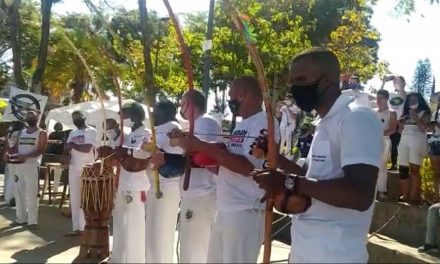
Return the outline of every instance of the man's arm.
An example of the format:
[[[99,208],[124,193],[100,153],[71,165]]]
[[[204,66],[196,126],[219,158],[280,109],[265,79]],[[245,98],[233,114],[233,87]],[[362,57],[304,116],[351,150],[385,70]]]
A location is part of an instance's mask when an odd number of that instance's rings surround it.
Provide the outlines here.
[[[209,154],[212,158],[216,160],[220,166],[223,166],[236,173],[240,174],[244,176],[250,176],[251,172],[255,169],[254,165],[245,157],[241,155],[233,154],[229,152],[217,143],[211,143],[200,141],[199,150]]]
[[[286,172],[286,173],[293,174],[301,176],[305,176],[307,172],[307,170],[306,169],[301,167],[294,162],[293,162],[289,160],[285,157],[281,155],[278,155],[278,168],[279,168]]]
[[[46,131],[42,130],[41,132],[40,130],[38,146],[36,150],[28,154],[22,156],[26,159],[40,156],[41,155],[45,152],[47,144],[47,135]]]
[[[314,182],[303,178],[298,178],[298,190],[299,194],[306,195],[336,207],[352,209],[360,211],[365,211],[370,207],[374,199],[376,182],[378,173],[378,168],[367,164],[354,164],[352,165],[348,165],[343,168],[344,173],[344,177],[336,179],[326,180]]]
[[[73,143],[74,142],[71,142],[68,144],[71,149],[74,149],[78,151],[83,153],[87,153],[90,152],[93,147],[93,145],[91,144],[81,144],[81,145]]]

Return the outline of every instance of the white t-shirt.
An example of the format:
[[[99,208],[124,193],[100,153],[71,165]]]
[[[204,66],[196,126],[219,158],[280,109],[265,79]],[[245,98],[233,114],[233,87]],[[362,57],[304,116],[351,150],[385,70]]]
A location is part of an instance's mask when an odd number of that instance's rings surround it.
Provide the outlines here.
[[[40,132],[43,130],[39,129],[31,133],[28,133],[27,129],[23,129],[19,137],[18,144],[18,153],[24,155],[29,154],[37,150],[38,148]],[[38,166],[41,162],[42,155],[39,155],[39,156],[26,159],[25,163],[23,164],[38,164]]]
[[[391,111],[388,109],[384,111],[380,112],[379,111],[378,109],[375,109],[375,112],[378,119],[381,122],[382,128],[384,132],[389,129],[389,125],[390,121]]]
[[[117,148],[116,147],[121,145],[121,139],[122,131],[116,139],[109,138],[107,144],[113,149]],[[124,140],[125,138],[128,135],[124,135]]]
[[[171,121],[155,127],[156,136],[156,140],[157,146],[161,149],[166,153],[175,154],[182,154],[183,150],[178,147],[174,147],[170,146],[170,140],[167,133],[175,129],[181,129],[180,124],[176,121]],[[173,182],[179,182],[180,177],[167,178],[160,176],[160,184],[162,185]],[[147,172],[150,182],[154,182],[153,175],[151,169],[147,169]]]
[[[219,170],[217,188],[217,200],[218,210],[229,212],[234,211],[239,211],[249,209],[263,209],[265,205],[259,202],[264,195],[264,190],[260,189],[258,185],[252,178],[241,175],[221,166]],[[259,136],[262,129],[267,129],[267,120],[266,113],[262,111],[250,117],[241,121],[235,128],[231,136],[230,141],[227,145],[228,152],[244,156],[253,164],[255,168],[262,169],[268,165],[266,160],[257,159],[249,153],[255,138]],[[275,120],[275,139],[278,143],[280,139],[278,122]]]
[[[210,193],[216,190],[216,185],[217,179],[215,174],[209,170],[204,168],[192,168],[191,170],[189,186],[187,191],[182,191],[182,197],[195,197],[205,195]],[[220,136],[222,131],[216,120],[206,113],[205,115],[199,117],[195,120],[194,129],[195,136],[205,141],[212,142],[220,142],[222,137]],[[184,177],[180,177],[182,178],[181,185],[183,185],[183,181]]]
[[[86,127],[85,129],[78,129],[70,133],[68,137],[67,142],[68,143],[72,142],[78,145],[91,145],[93,146],[90,151],[86,153],[78,151],[74,149],[71,150],[71,154],[70,165],[73,166],[81,167],[89,163],[93,163],[95,159],[94,152],[94,147],[96,147],[96,143],[97,133],[95,129],[90,127]]]
[[[211,115],[217,122],[220,127],[222,127],[222,125],[224,117],[223,113],[219,112],[215,112],[211,113]]]
[[[349,89],[347,90],[343,90],[342,93],[350,96],[354,99],[352,103],[351,107],[365,107],[370,109],[372,108],[371,105],[370,99],[368,94],[360,90],[357,90]]]
[[[322,180],[328,180],[343,177],[342,167],[353,164],[368,164],[379,168],[383,146],[382,128],[374,113],[366,108],[354,107],[349,107],[351,100],[349,96],[342,94],[337,100],[325,117],[318,121],[308,158],[308,169],[306,177]],[[312,198],[312,205],[305,213],[294,216],[292,220],[292,227],[291,232],[293,253],[290,259],[294,262],[301,259],[311,263],[340,263],[344,262],[357,263],[364,263],[368,262],[367,243],[367,237],[373,212],[374,203],[364,212],[350,209],[338,208]]]
[[[129,172],[121,167],[118,190],[125,191],[146,191],[149,189],[150,185],[146,171],[146,170],[138,172]],[[151,138],[151,132],[143,126],[141,126],[134,131],[127,135],[124,140],[124,147],[130,148],[129,152],[133,151],[133,157],[140,159],[147,159],[151,156],[150,153],[143,151],[140,147],[143,143],[149,141]]]
[[[402,96],[398,93],[391,92],[390,94],[389,92],[389,98],[388,105],[389,109],[395,112],[396,112],[397,118],[398,119],[400,119],[403,111],[403,107],[405,99],[406,98]]]
[[[296,123],[295,124],[296,120],[292,118],[291,114],[298,114],[300,110],[299,109],[299,108],[292,104],[293,105],[283,105],[280,109],[281,113],[282,113],[280,125],[280,128],[285,128],[289,126],[291,126],[295,127]]]

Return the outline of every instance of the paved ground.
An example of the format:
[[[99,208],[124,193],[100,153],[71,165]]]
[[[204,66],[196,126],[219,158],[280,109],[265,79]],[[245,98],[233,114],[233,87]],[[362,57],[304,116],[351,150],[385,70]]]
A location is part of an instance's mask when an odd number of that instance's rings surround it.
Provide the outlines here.
[[[57,200],[54,205],[49,205],[47,201],[43,201],[40,205],[39,212],[39,221],[40,229],[35,231],[20,227],[9,227],[9,223],[15,219],[15,208],[10,208],[2,199],[0,202],[0,263],[74,263],[79,251],[79,237],[64,237],[63,235],[70,230],[71,224],[70,219],[62,215],[58,207]],[[277,261],[287,259],[290,246],[278,242],[274,242],[272,248],[272,260]],[[3,175],[0,175],[0,193],[3,194]],[[261,261],[262,250],[261,251],[259,263]],[[175,263],[178,259],[175,255]]]

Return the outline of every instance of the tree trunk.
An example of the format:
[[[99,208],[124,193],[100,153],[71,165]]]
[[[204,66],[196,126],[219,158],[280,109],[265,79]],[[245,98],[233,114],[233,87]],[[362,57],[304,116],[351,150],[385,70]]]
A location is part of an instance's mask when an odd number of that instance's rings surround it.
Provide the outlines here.
[[[76,68],[74,79],[71,85],[71,87],[73,90],[73,103],[79,103],[82,101],[82,97],[86,86],[89,81],[84,69],[81,64],[77,64],[77,70]]]
[[[148,24],[148,14],[146,6],[146,0],[138,0],[138,4],[139,8],[141,25],[142,35],[143,50],[144,62],[144,83],[145,87],[143,93],[144,91],[144,102],[151,106],[155,104],[155,98],[157,91],[154,85],[153,74],[153,67],[151,57],[151,28]]]
[[[206,98],[208,98],[209,94],[210,86],[211,78],[210,80],[211,60],[211,47],[204,52],[204,62],[203,83],[203,92]],[[208,24],[206,36],[206,41],[212,41],[213,30],[214,18],[214,10],[215,0],[210,0],[210,6],[208,18]]]
[[[21,4],[21,0],[14,0],[9,10],[9,24],[11,32],[11,42],[13,57],[13,72],[16,86],[21,89],[27,90],[27,86],[22,74],[21,44],[20,20],[19,8]]]
[[[44,75],[45,68],[47,63],[47,59],[49,42],[50,29],[51,7],[52,9],[53,0],[41,0],[41,11],[42,17],[41,34],[38,59],[36,69],[33,74],[32,79],[32,91],[39,94],[41,93],[41,88]]]

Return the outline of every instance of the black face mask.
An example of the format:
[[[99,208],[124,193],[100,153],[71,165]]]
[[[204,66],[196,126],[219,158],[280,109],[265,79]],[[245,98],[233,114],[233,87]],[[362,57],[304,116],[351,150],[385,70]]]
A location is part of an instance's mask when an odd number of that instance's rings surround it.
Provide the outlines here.
[[[79,120],[73,120],[74,125],[78,128],[86,126],[85,125],[85,121],[83,120],[77,119]]]
[[[232,114],[235,115],[237,115],[239,111],[240,106],[240,102],[237,101],[239,100],[233,99],[228,101],[228,105]]]
[[[307,84],[302,85],[298,85],[292,84],[291,89],[291,93],[298,107],[307,112],[314,110],[318,105],[321,99],[320,97],[322,93],[319,90],[319,84],[322,77],[320,77],[317,81]]]
[[[38,121],[37,119],[27,119],[26,121],[29,127],[35,127]]]

